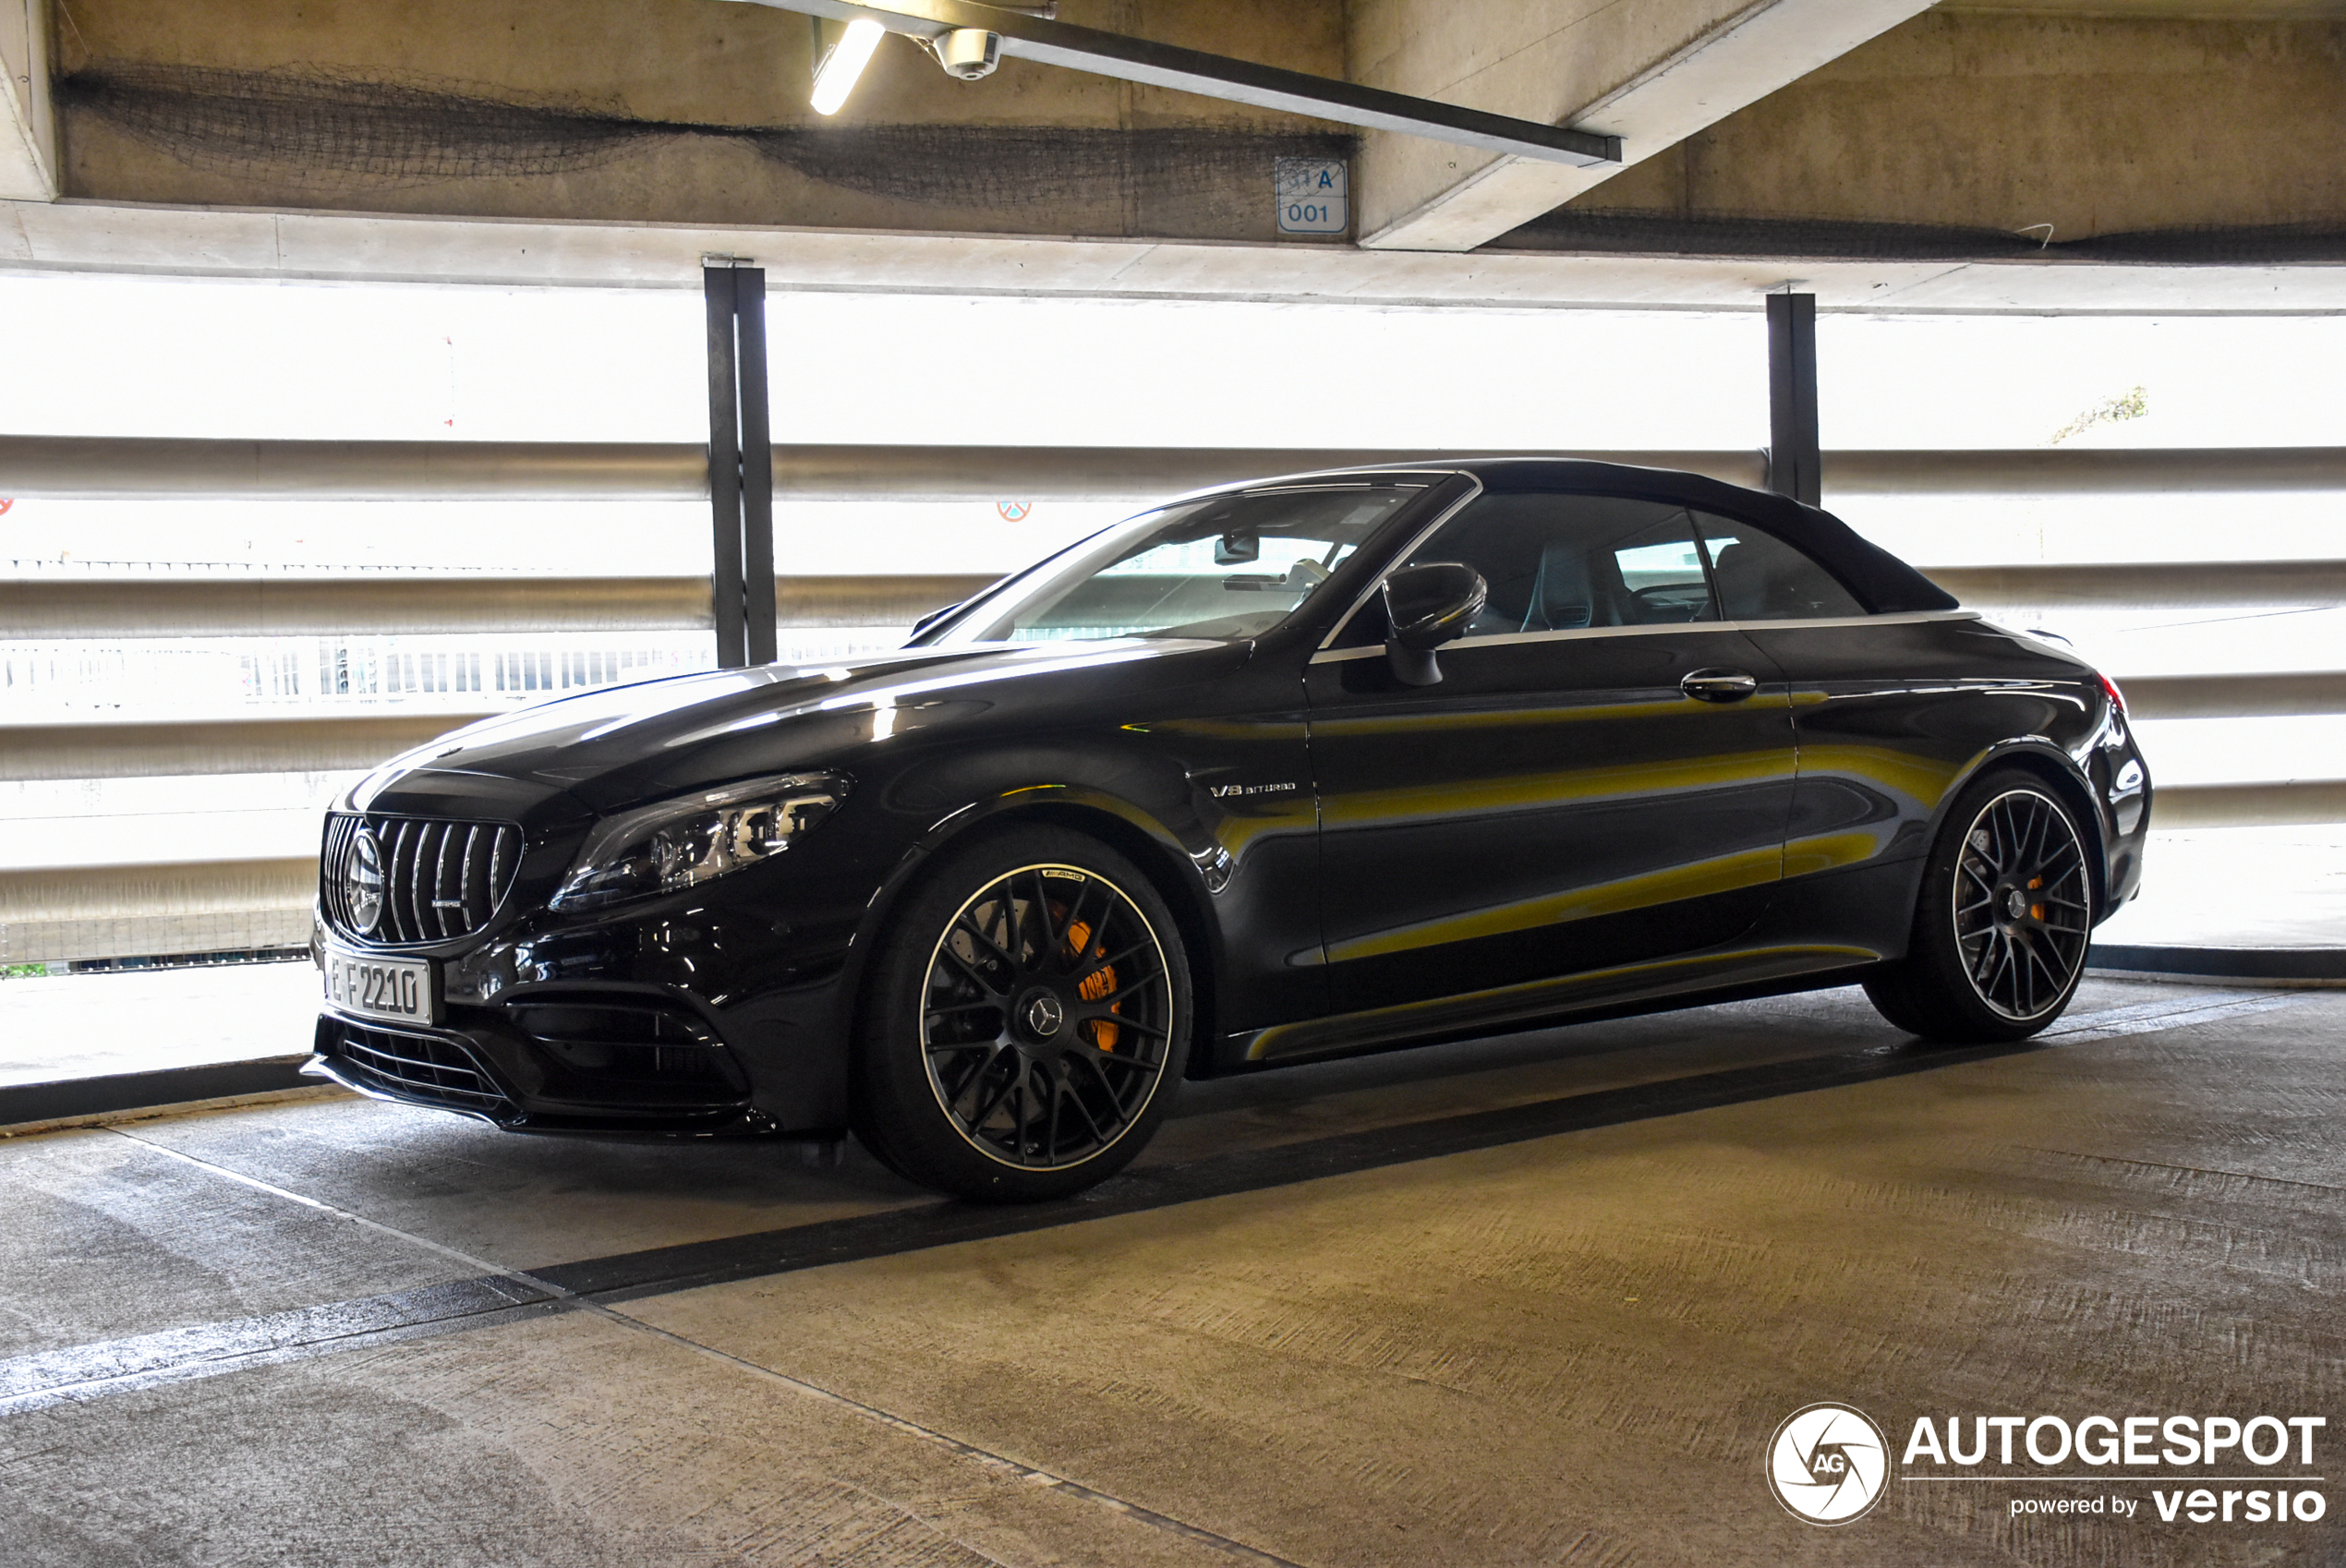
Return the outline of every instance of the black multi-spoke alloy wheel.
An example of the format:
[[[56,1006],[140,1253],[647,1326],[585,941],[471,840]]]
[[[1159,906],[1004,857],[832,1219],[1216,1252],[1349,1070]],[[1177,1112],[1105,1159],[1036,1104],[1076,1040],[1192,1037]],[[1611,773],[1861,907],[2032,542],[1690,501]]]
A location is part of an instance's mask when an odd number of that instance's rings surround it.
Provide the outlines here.
[[[2023,1039],[2049,1026],[2064,1010],[2082,976],[2093,923],[2094,865],[2073,812],[2039,778],[2017,769],[1999,769],[1968,787],[1951,811],[1925,873],[1908,957],[1866,980],[1868,995],[1886,1019],[1912,1033],[1934,1040],[1989,1042]]]
[[[889,919],[859,1020],[854,1115],[858,1135],[882,1159],[911,1179],[970,1199],[1030,1201],[1078,1191],[1121,1168],[1155,1133],[1187,1063],[1191,1002],[1186,955],[1169,910],[1143,874],[1120,854],[1080,833],[1021,826],[943,855]]]

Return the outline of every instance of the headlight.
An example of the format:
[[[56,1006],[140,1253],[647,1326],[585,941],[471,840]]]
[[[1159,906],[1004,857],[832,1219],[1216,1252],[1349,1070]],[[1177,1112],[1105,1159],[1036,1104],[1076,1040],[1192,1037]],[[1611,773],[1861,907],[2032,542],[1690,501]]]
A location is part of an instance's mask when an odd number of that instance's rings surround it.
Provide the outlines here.
[[[634,899],[679,890],[778,856],[827,818],[845,797],[849,780],[836,775],[810,774],[762,778],[676,798],[603,820],[593,830],[550,905],[564,911],[593,909]]]

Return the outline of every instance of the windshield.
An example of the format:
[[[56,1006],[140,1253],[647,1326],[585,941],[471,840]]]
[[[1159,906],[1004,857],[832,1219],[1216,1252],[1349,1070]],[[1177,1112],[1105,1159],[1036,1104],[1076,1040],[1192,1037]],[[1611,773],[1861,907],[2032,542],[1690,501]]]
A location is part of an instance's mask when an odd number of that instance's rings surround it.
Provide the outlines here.
[[[1290,615],[1375,528],[1423,488],[1422,485],[1338,482],[1253,490],[1176,505],[1113,526],[1003,585],[922,641],[928,645],[1129,637],[1240,639],[1256,637]]]

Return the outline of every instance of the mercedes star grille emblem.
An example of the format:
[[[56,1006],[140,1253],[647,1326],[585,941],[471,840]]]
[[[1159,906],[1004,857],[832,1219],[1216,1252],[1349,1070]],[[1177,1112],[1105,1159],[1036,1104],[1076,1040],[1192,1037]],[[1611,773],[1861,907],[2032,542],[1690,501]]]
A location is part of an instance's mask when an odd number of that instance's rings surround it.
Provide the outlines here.
[[[384,880],[381,845],[371,831],[362,828],[356,836],[349,853],[345,880],[347,912],[355,935],[372,935],[382,913]]]

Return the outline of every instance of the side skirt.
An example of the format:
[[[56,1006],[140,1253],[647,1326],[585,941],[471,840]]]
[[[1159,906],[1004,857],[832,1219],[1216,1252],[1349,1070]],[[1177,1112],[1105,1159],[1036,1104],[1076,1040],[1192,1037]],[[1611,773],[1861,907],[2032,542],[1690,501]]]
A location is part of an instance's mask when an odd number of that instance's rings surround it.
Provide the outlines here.
[[[1862,969],[1885,956],[1872,947],[1840,944],[1744,946],[1437,999],[1337,1015],[1229,1037],[1225,1059],[1241,1067],[1265,1067],[1464,1038],[1506,1029],[1578,1020],[1596,1015],[1657,1010],[1701,996],[1715,1000],[1812,988],[1836,983],[1820,977]]]

